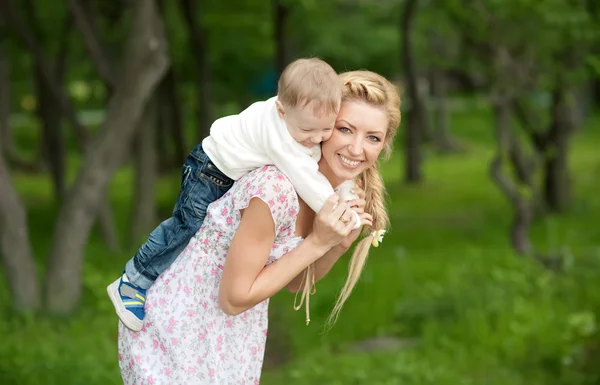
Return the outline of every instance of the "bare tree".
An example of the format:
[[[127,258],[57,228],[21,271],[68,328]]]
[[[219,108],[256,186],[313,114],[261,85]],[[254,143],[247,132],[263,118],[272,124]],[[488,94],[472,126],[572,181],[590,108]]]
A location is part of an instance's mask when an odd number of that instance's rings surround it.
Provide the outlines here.
[[[117,76],[117,86],[109,102],[106,118],[94,143],[86,153],[84,162],[79,172],[69,197],[59,214],[53,239],[45,291],[48,309],[54,313],[67,313],[73,310],[77,304],[81,293],[81,282],[84,247],[96,213],[99,208],[111,177],[122,162],[148,99],[168,67],[164,29],[154,1],[147,0],[134,3],[133,20],[125,51],[127,55]]]

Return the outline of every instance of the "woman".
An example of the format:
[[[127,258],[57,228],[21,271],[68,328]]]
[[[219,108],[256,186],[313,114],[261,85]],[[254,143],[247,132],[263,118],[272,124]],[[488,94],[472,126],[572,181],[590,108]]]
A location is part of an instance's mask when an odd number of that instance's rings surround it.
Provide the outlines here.
[[[267,330],[268,299],[284,287],[296,293],[303,287],[303,299],[307,301],[314,282],[322,278],[357,238],[360,230],[351,231],[354,220],[347,205],[333,196],[316,216],[298,197],[288,179],[273,166],[267,166],[241,177],[224,197],[210,206],[204,224],[177,260],[156,282],[147,294],[145,327],[137,334],[119,325],[119,363],[125,384],[258,384],[260,377]],[[400,120],[400,101],[395,88],[384,78],[369,71],[354,71],[340,75],[343,92],[342,104],[331,138],[322,144],[320,170],[335,187],[346,180],[358,179],[365,192],[359,191],[360,199],[350,203],[360,214],[367,236],[357,246],[350,262],[349,276],[330,317],[330,322],[335,319],[358,279],[374,236],[373,230],[385,229],[389,223],[383,200],[384,186],[376,164],[381,152],[389,156],[394,135]]]

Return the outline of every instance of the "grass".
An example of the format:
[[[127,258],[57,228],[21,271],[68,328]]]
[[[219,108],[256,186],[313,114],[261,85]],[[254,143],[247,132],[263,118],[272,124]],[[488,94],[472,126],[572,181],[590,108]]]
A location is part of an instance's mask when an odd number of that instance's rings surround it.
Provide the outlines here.
[[[292,310],[293,295],[283,292],[272,299],[270,327],[271,359],[286,361],[281,365],[264,369],[262,384],[400,384],[472,385],[600,384],[600,370],[595,368],[595,359],[600,351],[600,340],[596,331],[600,306],[600,231],[596,221],[600,214],[600,161],[595,154],[600,141],[600,120],[595,119],[575,138],[570,164],[574,177],[575,198],[570,212],[537,221],[531,231],[534,244],[543,251],[566,250],[572,258],[565,274],[555,274],[515,255],[508,245],[507,230],[511,217],[510,206],[489,179],[487,168],[494,149],[488,111],[455,112],[452,122],[453,132],[466,144],[466,153],[441,157],[427,152],[423,185],[407,186],[400,181],[403,168],[400,151],[383,169],[390,196],[389,209],[393,227],[380,248],[373,250],[365,273],[334,328],[323,334],[324,321],[344,280],[346,266],[340,263],[317,287],[317,293],[311,300],[311,325],[306,327],[303,314]],[[110,254],[94,231],[87,248],[84,269],[84,299],[78,312],[67,319],[12,315],[4,278],[0,274],[0,384],[121,384],[116,357],[116,319],[103,289],[115,277],[133,250],[118,255]],[[50,181],[44,176],[14,175],[14,181],[28,208],[32,242],[41,267],[50,244],[54,217]],[[131,197],[131,170],[123,169],[113,178],[110,195],[122,235],[126,233]],[[160,180],[157,190],[161,213],[168,213],[180,179],[176,174]],[[396,342],[393,349],[359,350],[356,343],[377,337]],[[74,171],[78,159],[72,158],[69,163]]]

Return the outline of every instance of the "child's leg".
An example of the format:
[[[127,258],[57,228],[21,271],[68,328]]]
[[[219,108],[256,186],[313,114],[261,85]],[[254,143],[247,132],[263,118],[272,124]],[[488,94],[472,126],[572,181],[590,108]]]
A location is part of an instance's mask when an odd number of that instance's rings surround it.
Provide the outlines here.
[[[162,222],[149,236],[147,240],[130,260],[126,263],[125,272],[128,280],[136,286],[143,289],[148,289],[160,274],[170,266],[174,260],[183,250],[187,244],[185,239],[189,240],[195,233],[196,224],[192,222],[185,223],[180,212],[174,212],[173,216]],[[201,227],[202,217],[199,224]]]
[[[233,181],[226,176],[215,166],[202,149],[200,144],[188,156],[182,171],[182,180],[180,193],[173,212],[173,216],[163,222],[151,233],[149,237],[132,259],[127,262],[124,276],[109,286],[109,294],[117,310],[117,313],[125,325],[134,330],[141,328],[144,315],[143,307],[145,300],[145,289],[149,288],[161,273],[165,271],[180,254],[203,223],[208,205],[221,197],[231,188]],[[122,296],[124,291],[137,298],[131,305],[134,312],[130,311],[126,304],[131,302]],[[121,290],[124,285],[129,288]],[[138,291],[133,293],[130,288]]]
[[[222,196],[231,188],[233,181],[222,173],[212,162],[204,152],[199,144],[188,157],[182,171],[182,184],[179,196],[174,209],[173,216],[162,223],[152,232],[149,238],[132,259],[127,263],[126,270],[127,275],[131,282],[142,288],[148,289],[159,275],[166,270],[183,250],[201,226],[205,218],[207,207]]]

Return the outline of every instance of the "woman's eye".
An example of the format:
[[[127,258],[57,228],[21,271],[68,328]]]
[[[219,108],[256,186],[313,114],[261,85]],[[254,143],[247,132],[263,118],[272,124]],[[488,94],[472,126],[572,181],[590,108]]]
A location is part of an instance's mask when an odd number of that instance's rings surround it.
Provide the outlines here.
[[[379,137],[375,136],[371,136],[367,137],[370,138],[368,139],[374,142],[379,142],[381,141]]]
[[[350,132],[350,129],[346,127],[341,127],[337,129],[340,131],[343,132]]]

